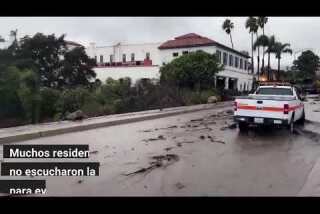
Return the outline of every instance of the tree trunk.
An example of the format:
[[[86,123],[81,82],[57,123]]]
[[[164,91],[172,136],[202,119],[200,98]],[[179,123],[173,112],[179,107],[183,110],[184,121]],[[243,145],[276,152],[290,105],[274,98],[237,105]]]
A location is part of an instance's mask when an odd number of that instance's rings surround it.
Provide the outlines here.
[[[265,48],[263,45],[262,59],[262,71],[265,72],[264,65],[264,60],[265,52]],[[264,26],[262,30],[263,30],[263,37],[264,35]]]
[[[252,45],[251,43],[252,47],[252,55],[251,59],[252,67],[252,74],[254,74],[254,61],[253,54],[254,50],[253,45],[253,33],[251,33],[251,41]]]
[[[270,53],[268,50],[268,80],[271,80],[270,71]]]
[[[260,75],[260,57],[258,53],[257,60],[257,76],[258,78],[257,78],[259,82],[260,76],[259,78]]]
[[[260,77],[259,79],[260,71],[260,48],[258,45],[258,49],[257,64],[257,72],[258,78],[257,78],[259,82]],[[258,34],[256,34],[257,39],[258,38]]]
[[[230,34],[229,34],[232,46],[232,48],[234,48],[232,38],[231,31]]]
[[[278,75],[278,79],[277,77],[278,81],[280,81],[280,58],[278,58],[278,73],[277,71]]]

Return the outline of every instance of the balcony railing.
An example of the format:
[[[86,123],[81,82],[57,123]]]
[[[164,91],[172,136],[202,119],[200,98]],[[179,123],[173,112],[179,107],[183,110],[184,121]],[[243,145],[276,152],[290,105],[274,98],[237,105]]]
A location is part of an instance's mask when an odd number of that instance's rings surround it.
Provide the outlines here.
[[[144,61],[136,61],[120,62],[113,62],[109,63],[111,62],[103,63],[97,63],[97,67],[123,67],[140,66],[153,66],[152,61],[153,60],[149,60],[145,59]]]

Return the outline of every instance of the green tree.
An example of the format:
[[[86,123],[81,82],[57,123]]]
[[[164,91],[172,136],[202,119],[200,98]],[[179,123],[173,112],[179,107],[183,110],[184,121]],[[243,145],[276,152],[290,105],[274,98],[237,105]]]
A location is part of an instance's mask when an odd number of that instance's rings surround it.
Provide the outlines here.
[[[60,63],[62,64],[62,68],[58,75],[57,74],[58,84],[58,88],[67,87],[76,87],[80,85],[89,85],[89,83],[96,77],[96,73],[91,69],[97,64],[95,60],[88,57],[85,51],[84,47],[78,47],[66,52],[64,55],[64,60]]]
[[[227,19],[223,22],[222,29],[230,36],[230,40],[231,42],[232,48],[234,47],[232,39],[232,35],[231,33],[234,27],[234,23],[229,19]]]
[[[66,51],[66,45],[64,39],[64,35],[57,38],[54,34],[47,36],[41,33],[37,33],[32,37],[26,36],[21,39],[16,58],[17,60],[17,66],[24,68],[30,68],[36,71],[40,79],[41,87],[47,87],[56,88],[58,87],[59,75],[62,69],[60,57],[64,55]]]
[[[249,32],[251,35],[251,57],[252,71],[252,75],[254,72],[254,61],[253,57],[254,47],[254,42],[253,37],[255,33],[257,33],[258,28],[257,19],[254,17],[249,17],[246,21],[245,26],[248,30],[249,28]]]
[[[0,68],[0,98],[1,96],[0,103],[0,120],[3,120],[11,118],[24,118],[25,114],[24,113],[23,105],[20,99],[18,92],[20,89],[20,85],[21,79],[20,70],[17,68],[13,66],[9,67],[4,67]]]
[[[288,48],[290,47],[290,44],[288,43],[282,44],[281,42],[277,42],[274,44],[274,48],[273,52],[275,53],[276,58],[278,61],[278,66],[277,79],[280,80],[280,62],[282,55],[282,53],[287,53],[292,54],[292,49]]]
[[[215,74],[222,70],[223,66],[219,62],[215,54],[210,54],[203,51],[197,51],[182,56],[175,59],[169,63],[161,67],[160,70],[161,75],[160,78],[160,84],[167,84],[181,88],[199,89],[212,88],[214,85]]]
[[[65,87],[74,87],[82,85],[87,85],[96,75],[92,69],[95,64],[94,60],[88,58],[83,47],[67,50],[64,35],[57,37],[54,34],[50,35],[46,35],[38,33],[32,37],[26,36],[21,39],[17,48],[11,48],[16,61],[15,64],[21,68],[29,68],[37,72],[40,81],[41,87],[57,88],[58,89]]]
[[[297,70],[297,74],[298,78],[305,79],[314,79],[316,75],[316,73],[315,73],[318,68],[320,64],[320,60],[318,55],[309,50],[303,52],[302,53],[293,63],[295,70]]]
[[[40,120],[41,99],[40,90],[40,80],[37,73],[30,69],[26,69],[20,73],[21,77],[21,83],[19,93],[20,98],[23,104],[23,106],[27,116],[27,118],[31,118],[31,122],[34,124],[39,122]]]

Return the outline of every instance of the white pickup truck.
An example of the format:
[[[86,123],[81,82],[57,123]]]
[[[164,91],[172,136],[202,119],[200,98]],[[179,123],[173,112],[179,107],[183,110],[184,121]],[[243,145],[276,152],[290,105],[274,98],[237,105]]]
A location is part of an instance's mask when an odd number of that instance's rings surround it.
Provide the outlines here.
[[[285,126],[289,128],[292,133],[293,127],[295,122],[299,122],[303,123],[305,119],[305,113],[303,101],[297,88],[289,84],[279,83],[268,83],[270,84],[260,85],[254,93],[244,97],[236,97],[234,104],[234,119],[238,124],[240,132],[247,131],[247,129],[250,124],[263,125],[268,125]]]

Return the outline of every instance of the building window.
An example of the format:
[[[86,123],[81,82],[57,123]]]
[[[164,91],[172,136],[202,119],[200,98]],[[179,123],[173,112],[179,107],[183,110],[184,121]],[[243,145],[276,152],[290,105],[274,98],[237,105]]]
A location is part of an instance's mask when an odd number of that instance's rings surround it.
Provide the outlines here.
[[[150,60],[150,53],[148,51],[146,54],[146,59],[149,60]]]
[[[248,61],[244,60],[244,70],[247,70],[247,62]]]
[[[103,63],[103,55],[100,55],[100,63]]]
[[[114,58],[113,55],[110,55],[110,63],[113,63],[114,62]]]
[[[216,56],[217,56],[219,62],[221,62],[221,51],[217,50],[216,52]]]
[[[122,56],[122,60],[125,64],[126,60],[126,54],[123,54]]]
[[[131,60],[132,62],[135,61],[135,54],[133,53],[131,53]]]
[[[240,58],[240,69],[243,69],[243,60],[244,59]]]
[[[174,52],[173,55],[173,57],[177,57],[179,55],[178,52]]]
[[[97,56],[94,56],[96,63],[99,62],[97,60]]]
[[[239,58],[237,57],[235,57],[235,67],[238,68],[239,60]]]
[[[229,66],[233,66],[233,55],[229,55]]]
[[[223,53],[223,64],[226,65],[227,65],[227,53]]]
[[[184,55],[188,54],[188,51],[183,51],[182,54]]]

